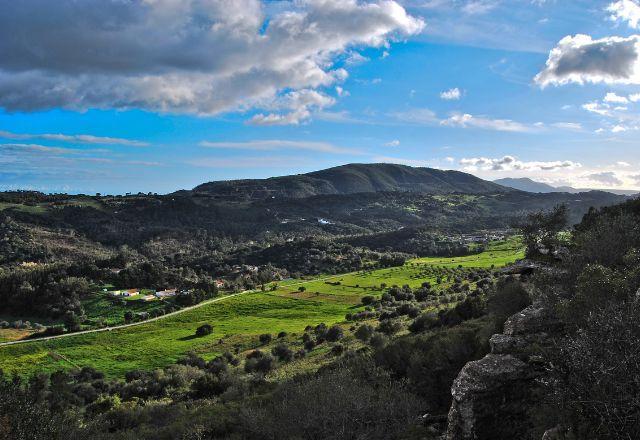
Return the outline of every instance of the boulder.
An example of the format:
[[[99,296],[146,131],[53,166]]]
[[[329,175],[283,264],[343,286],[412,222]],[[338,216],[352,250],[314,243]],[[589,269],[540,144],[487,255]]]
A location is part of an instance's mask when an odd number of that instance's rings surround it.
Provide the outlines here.
[[[530,383],[533,378],[533,374],[526,363],[511,355],[497,354],[489,354],[480,360],[468,363],[455,380],[452,389],[453,402],[448,417],[446,440],[485,440],[525,438],[525,434],[528,430],[527,417]]]

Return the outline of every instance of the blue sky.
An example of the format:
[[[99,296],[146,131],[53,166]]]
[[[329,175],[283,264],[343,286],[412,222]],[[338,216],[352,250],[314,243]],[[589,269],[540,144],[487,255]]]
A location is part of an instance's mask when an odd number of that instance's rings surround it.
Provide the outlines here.
[[[169,192],[212,180],[261,177],[305,172],[351,162],[390,162],[468,171],[484,178],[528,177],[558,185],[606,188],[640,188],[640,5],[637,1],[497,0],[345,0],[263,1],[179,0],[85,1],[86,8],[69,1],[26,0],[0,5],[0,189],[35,189],[47,192],[96,193]]]

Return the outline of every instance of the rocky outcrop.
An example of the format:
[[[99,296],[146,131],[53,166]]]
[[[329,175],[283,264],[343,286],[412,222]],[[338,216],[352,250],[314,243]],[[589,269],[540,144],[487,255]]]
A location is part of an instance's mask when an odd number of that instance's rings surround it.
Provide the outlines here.
[[[446,440],[467,440],[534,439],[535,435],[531,418],[531,408],[536,406],[538,379],[544,374],[542,348],[549,344],[550,334],[561,331],[561,323],[547,309],[540,305],[533,305],[509,318],[505,324],[503,333],[493,335],[490,341],[492,352],[480,360],[468,363],[462,370],[454,382],[452,388],[453,402],[448,416]]]

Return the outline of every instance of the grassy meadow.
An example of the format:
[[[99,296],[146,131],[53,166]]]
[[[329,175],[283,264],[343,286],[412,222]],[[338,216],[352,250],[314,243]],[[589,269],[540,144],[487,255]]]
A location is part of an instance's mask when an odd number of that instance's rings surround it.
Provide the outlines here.
[[[511,241],[493,244],[483,254],[454,258],[423,258],[411,260],[401,267],[358,272],[303,281],[293,280],[279,284],[274,291],[250,292],[209,303],[182,313],[132,327],[102,332],[77,335],[45,341],[35,341],[16,345],[0,347],[0,368],[7,373],[27,374],[90,365],[111,377],[122,377],[125,372],[136,369],[153,369],[173,363],[189,351],[193,351],[206,359],[211,358],[228,350],[242,352],[259,347],[259,334],[287,332],[290,340],[301,335],[307,325],[343,323],[346,313],[362,310],[361,298],[366,295],[378,296],[382,293],[381,284],[419,286],[425,281],[436,282],[439,267],[487,268],[492,266],[501,267],[523,256],[518,241]],[[211,324],[214,329],[213,334],[198,338],[194,337],[195,328],[205,323]],[[443,286],[447,285],[447,280],[441,280]]]

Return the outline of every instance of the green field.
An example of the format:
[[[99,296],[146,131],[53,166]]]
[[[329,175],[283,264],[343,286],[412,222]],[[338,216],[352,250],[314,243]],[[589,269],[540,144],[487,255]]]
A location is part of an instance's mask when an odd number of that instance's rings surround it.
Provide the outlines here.
[[[90,365],[112,377],[122,376],[125,372],[136,369],[151,369],[171,364],[189,351],[194,351],[206,359],[228,350],[246,351],[258,346],[258,336],[263,333],[275,334],[281,331],[300,335],[306,326],[323,322],[331,324],[343,321],[346,313],[361,310],[360,300],[364,295],[381,295],[380,284],[420,286],[424,281],[435,282],[436,269],[442,267],[500,267],[523,256],[517,241],[504,243],[496,243],[482,254],[456,258],[422,258],[409,261],[402,267],[359,272],[305,281],[294,280],[283,283],[274,291],[246,293],[204,305],[167,318],[133,327],[106,332],[78,335],[52,340],[0,347],[0,368],[8,373],[29,374],[35,372]],[[214,328],[214,334],[201,338],[193,338],[194,330],[203,323],[211,323]],[[298,290],[302,284],[306,289],[303,293]]]

